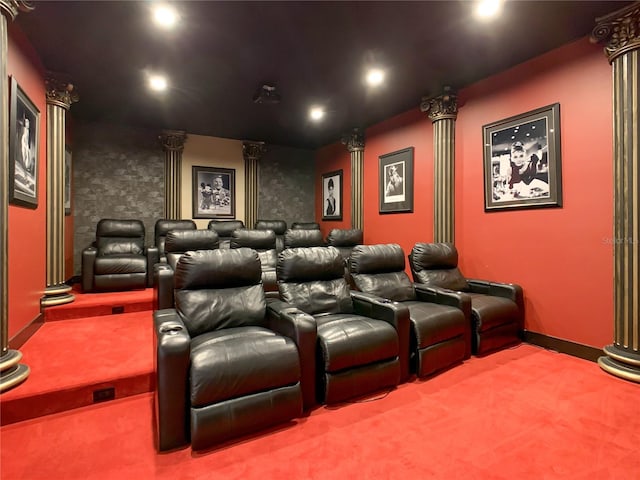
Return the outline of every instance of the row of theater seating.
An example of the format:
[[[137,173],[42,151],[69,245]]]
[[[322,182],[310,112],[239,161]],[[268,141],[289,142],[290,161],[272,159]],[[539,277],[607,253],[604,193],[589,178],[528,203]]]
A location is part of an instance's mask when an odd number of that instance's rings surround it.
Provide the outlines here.
[[[518,342],[523,320],[523,290],[517,285],[465,279],[457,267],[457,252],[452,244],[417,243],[408,256],[414,283],[405,272],[405,254],[399,245],[356,245],[340,251],[334,246],[291,246],[276,256],[277,297],[268,298],[263,287],[264,268],[257,250],[243,245],[228,249],[194,249],[178,255],[170,268],[173,298],[154,313],[157,353],[156,431],[159,450],[167,450],[189,443],[197,450],[221,441],[296,417],[315,405],[336,403],[405,382],[412,373],[422,378],[462,362],[473,353],[479,355]],[[168,250],[175,237],[188,237],[189,233],[173,231],[166,236]],[[231,246],[250,230],[235,229]]]

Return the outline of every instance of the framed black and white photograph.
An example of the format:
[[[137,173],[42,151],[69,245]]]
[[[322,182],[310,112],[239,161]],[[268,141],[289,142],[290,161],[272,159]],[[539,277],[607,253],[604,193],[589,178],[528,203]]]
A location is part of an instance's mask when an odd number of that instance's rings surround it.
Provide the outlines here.
[[[404,149],[380,156],[379,159],[379,213],[413,212],[413,167],[414,147],[409,147]]]
[[[72,153],[70,148],[67,145],[65,148],[65,159],[64,168],[65,173],[64,194],[65,194],[64,201],[65,215],[67,216],[71,214],[71,190],[72,168]]]
[[[322,220],[342,220],[343,216],[342,211],[343,207],[342,203],[343,181],[343,170],[322,174],[323,207],[322,216]]]
[[[24,206],[35,209],[38,205],[38,146],[40,112],[17,83],[14,77],[10,78],[9,128],[9,203]]]
[[[562,191],[560,127],[560,104],[556,103],[526,113],[483,126],[485,211],[520,208],[553,207],[562,207]]]
[[[192,166],[192,188],[193,210],[193,218],[200,219],[235,218],[235,170],[215,167]]]

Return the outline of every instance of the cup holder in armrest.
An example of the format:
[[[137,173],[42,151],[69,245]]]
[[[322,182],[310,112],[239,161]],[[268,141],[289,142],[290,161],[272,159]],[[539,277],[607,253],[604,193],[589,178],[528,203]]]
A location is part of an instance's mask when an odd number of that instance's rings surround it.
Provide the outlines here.
[[[175,335],[179,333],[179,332],[183,330],[183,327],[179,325],[165,325],[160,328],[160,333],[171,335]]]

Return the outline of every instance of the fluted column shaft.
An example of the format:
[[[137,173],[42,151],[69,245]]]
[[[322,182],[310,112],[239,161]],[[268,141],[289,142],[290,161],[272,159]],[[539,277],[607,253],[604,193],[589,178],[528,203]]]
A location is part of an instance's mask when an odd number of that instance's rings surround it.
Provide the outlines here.
[[[614,248],[614,337],[613,344],[604,347],[605,356],[599,358],[598,363],[605,371],[622,378],[640,383],[640,202],[638,189],[640,182],[640,122],[638,116],[640,105],[640,72],[638,67],[640,62],[640,4],[636,3],[626,8],[599,19],[593,33],[593,40],[605,43],[605,52],[613,68],[614,208],[613,244]]]
[[[165,201],[165,219],[177,220],[182,218],[181,206],[182,164],[182,156],[186,139],[186,132],[182,131],[163,131],[160,137],[165,155],[165,167],[164,171],[165,177],[164,185]]]
[[[447,91],[442,95],[435,98],[422,99],[421,110],[427,113],[433,124],[434,166],[434,218],[433,241],[454,243],[455,239],[455,123],[457,116],[457,96]]]
[[[344,136],[341,143],[345,144],[351,155],[351,228],[364,230],[364,150],[365,142],[364,135],[360,130],[356,128],[351,133]]]
[[[263,142],[243,142],[243,154],[245,165],[245,216],[244,223],[247,228],[254,228],[257,219],[258,213],[259,179],[259,160],[266,151],[266,148]]]

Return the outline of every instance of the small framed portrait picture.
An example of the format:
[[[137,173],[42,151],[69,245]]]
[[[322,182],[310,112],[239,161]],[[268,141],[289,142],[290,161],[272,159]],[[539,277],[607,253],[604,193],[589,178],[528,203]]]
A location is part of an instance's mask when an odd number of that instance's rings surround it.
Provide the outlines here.
[[[343,182],[343,170],[339,170],[331,172],[322,175],[323,206],[322,215],[322,220],[342,220],[343,216],[342,210],[343,208],[342,202]]]
[[[379,213],[413,212],[413,156],[414,150],[412,146],[398,151],[383,155],[379,157]]]
[[[222,168],[212,167],[192,166],[192,194],[193,218],[200,219],[235,218],[235,170]]]

